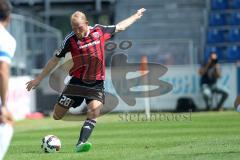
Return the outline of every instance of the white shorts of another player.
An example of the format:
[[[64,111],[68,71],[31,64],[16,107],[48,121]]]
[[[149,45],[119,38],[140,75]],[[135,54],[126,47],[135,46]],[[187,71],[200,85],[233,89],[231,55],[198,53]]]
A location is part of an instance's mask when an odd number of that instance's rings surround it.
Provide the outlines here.
[[[0,160],[2,160],[3,159],[5,154],[6,154],[8,148],[11,141],[11,140],[13,133],[13,129],[12,125],[3,123],[1,124],[0,125]]]

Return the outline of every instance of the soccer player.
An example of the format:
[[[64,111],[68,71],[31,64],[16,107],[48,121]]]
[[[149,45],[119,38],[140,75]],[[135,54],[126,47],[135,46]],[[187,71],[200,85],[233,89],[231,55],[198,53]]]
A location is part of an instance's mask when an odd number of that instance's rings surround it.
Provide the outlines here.
[[[77,11],[71,15],[71,20],[72,32],[66,36],[60,48],[55,51],[55,55],[48,62],[41,73],[33,80],[27,82],[27,89],[29,92],[32,88],[36,88],[43,79],[45,77],[59,64],[60,58],[65,57],[66,53],[70,52],[72,57],[73,65],[68,74],[72,77],[60,96],[58,101],[54,107],[53,117],[56,121],[62,119],[70,107],[78,107],[83,101],[85,99],[88,108],[87,117],[81,129],[79,139],[76,145],[76,151],[81,152],[88,151],[91,147],[91,143],[87,142],[96,124],[96,118],[100,115],[100,111],[104,103],[104,87],[105,71],[104,48],[105,41],[111,38],[113,34],[124,30],[130,26],[136,21],[141,18],[145,10],[144,8],[140,9],[134,14],[128,18],[120,22],[116,25],[108,26],[98,25],[98,24],[93,27],[89,26],[87,19],[84,13]]]
[[[4,156],[7,151],[9,145],[13,134],[13,118],[10,112],[8,111],[7,106],[7,94],[9,77],[9,73],[11,60],[14,54],[16,46],[16,42],[14,38],[10,35],[6,28],[10,21],[11,5],[7,0],[0,0],[0,99],[1,97],[0,106],[0,160],[2,160]]]

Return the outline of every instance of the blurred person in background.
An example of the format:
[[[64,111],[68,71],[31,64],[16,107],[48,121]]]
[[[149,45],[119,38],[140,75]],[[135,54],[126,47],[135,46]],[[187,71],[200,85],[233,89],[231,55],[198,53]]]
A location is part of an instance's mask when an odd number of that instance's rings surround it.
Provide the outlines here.
[[[206,111],[211,110],[209,109],[213,107],[213,94],[217,94],[221,95],[221,97],[219,101],[217,103],[216,108],[214,108],[214,110],[219,111],[223,109],[223,105],[228,96],[228,93],[218,86],[217,87],[217,82],[218,80],[221,76],[220,65],[218,62],[217,54],[212,52],[207,62],[203,64],[199,70],[199,73],[201,77],[200,80],[201,92],[202,90],[203,97],[206,104]]]
[[[13,58],[16,47],[16,42],[15,40],[6,29],[6,28],[10,21],[10,15],[12,8],[10,3],[6,0],[0,0],[0,96],[1,100],[0,107],[0,160],[2,160],[4,156],[7,151],[9,145],[13,134],[13,119],[12,114],[8,111],[7,106],[7,96],[9,77],[11,59]]]
[[[71,107],[75,108],[81,105],[85,98],[88,108],[87,117],[80,131],[80,135],[76,147],[76,152],[88,152],[92,145],[87,141],[91,134],[96,124],[96,118],[100,115],[100,111],[104,103],[105,97],[104,89],[105,71],[104,46],[105,42],[112,37],[113,34],[124,30],[130,26],[139,19],[141,18],[145,10],[144,8],[138,10],[135,14],[115,25],[110,26],[96,25],[92,27],[88,25],[88,21],[84,13],[77,11],[71,15],[71,20],[72,32],[66,36],[60,48],[56,51],[54,56],[49,61],[40,74],[35,79],[28,82],[26,87],[28,91],[37,87],[42,80],[59,64],[61,58],[65,57],[65,56],[69,51],[72,57],[73,65],[68,74],[72,77],[60,96],[58,101],[54,107],[53,116],[54,120],[59,120],[63,118],[66,113]]]
[[[234,106],[239,113],[240,111],[240,96],[237,96],[234,103]]]

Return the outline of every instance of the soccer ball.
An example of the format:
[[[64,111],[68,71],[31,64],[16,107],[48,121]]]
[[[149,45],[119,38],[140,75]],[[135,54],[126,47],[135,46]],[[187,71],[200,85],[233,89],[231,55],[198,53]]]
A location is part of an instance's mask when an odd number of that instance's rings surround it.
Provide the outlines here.
[[[60,139],[56,136],[52,135],[49,135],[45,136],[43,139],[42,137],[42,142],[41,147],[45,153],[52,153],[57,152],[59,151],[61,147],[61,143]]]

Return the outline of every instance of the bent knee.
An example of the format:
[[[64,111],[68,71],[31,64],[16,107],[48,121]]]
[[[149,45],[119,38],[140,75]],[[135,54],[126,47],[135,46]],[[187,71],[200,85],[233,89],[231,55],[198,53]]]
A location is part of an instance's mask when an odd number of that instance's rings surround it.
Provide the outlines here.
[[[96,118],[100,116],[101,108],[102,107],[96,107],[98,108],[90,109],[88,111],[92,117],[92,118]]]

